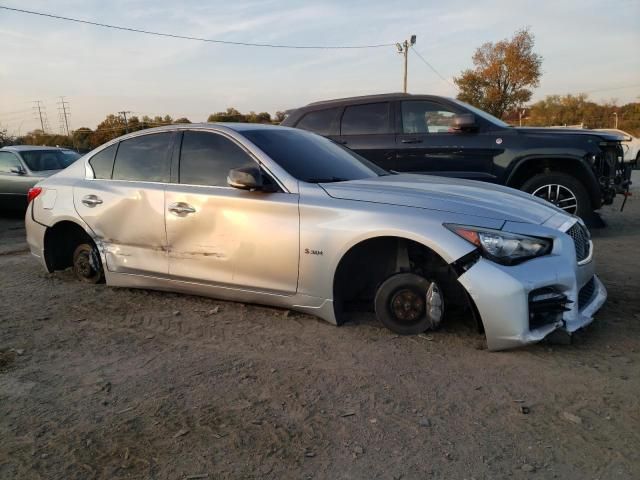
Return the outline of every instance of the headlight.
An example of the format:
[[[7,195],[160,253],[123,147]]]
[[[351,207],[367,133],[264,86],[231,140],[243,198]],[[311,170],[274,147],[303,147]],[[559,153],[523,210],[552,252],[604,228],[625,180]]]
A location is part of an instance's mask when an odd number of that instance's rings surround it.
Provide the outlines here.
[[[487,229],[457,225],[445,224],[447,228],[461,237],[480,248],[482,255],[498,263],[506,265],[511,265],[519,263],[532,258],[548,254],[551,250],[552,244],[552,240]]]

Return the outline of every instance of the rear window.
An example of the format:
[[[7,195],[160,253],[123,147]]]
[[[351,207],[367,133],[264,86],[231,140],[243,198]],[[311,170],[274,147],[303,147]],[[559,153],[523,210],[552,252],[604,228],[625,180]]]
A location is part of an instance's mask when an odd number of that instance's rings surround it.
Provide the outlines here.
[[[114,144],[106,148],[95,155],[88,161],[93,170],[95,179],[110,179],[112,174],[114,159],[118,144]]]
[[[119,145],[113,170],[113,180],[119,180],[161,182],[169,182],[170,172],[170,151],[172,144],[173,133],[165,133],[149,134],[122,141]]]
[[[346,108],[342,118],[341,131],[342,136],[343,135],[385,134],[390,132],[389,117],[389,103],[375,103],[371,104],[350,106]]]
[[[76,161],[80,156],[79,154],[70,150],[31,150],[19,152],[21,156],[28,167],[32,171],[62,170]]]
[[[328,109],[310,112],[303,116],[296,126],[298,128],[310,131],[324,136],[329,135],[333,132],[337,117],[340,110],[339,108]]]

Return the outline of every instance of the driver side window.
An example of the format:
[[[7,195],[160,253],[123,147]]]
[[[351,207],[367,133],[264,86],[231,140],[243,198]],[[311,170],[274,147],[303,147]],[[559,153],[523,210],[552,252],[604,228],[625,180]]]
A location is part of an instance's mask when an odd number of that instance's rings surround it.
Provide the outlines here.
[[[451,133],[451,127],[456,113],[446,107],[436,103],[427,101],[405,101],[401,103],[402,123],[402,132],[408,134]]]
[[[185,131],[183,137],[180,156],[179,179],[180,184],[227,187],[227,177],[230,169],[249,166],[257,164],[252,157],[231,140],[219,134],[209,132]]]
[[[22,168],[20,163],[16,156],[9,152],[0,152],[0,173],[11,173],[11,170],[14,169]]]

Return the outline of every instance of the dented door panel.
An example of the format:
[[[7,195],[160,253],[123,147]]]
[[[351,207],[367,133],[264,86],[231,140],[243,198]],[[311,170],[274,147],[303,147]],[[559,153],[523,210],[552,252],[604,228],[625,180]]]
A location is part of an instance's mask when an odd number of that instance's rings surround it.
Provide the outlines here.
[[[93,231],[100,246],[104,252],[108,270],[121,273],[149,273],[166,275],[168,271],[168,261],[166,249],[166,235],[164,221],[164,184],[148,182],[139,182],[89,179],[81,181],[74,189],[74,205],[78,213]]]
[[[297,285],[299,252],[299,228],[298,195],[286,193],[270,193],[252,192],[224,187],[177,185],[167,185],[165,205],[169,261],[169,273],[171,277],[219,285],[240,286],[245,288],[295,294]]]

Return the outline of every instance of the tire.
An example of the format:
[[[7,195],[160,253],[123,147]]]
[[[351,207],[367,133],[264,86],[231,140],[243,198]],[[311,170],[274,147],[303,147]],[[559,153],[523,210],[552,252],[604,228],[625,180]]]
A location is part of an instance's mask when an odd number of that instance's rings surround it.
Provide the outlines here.
[[[566,174],[557,172],[537,174],[522,185],[521,190],[544,199],[570,213],[586,219],[592,214],[592,208],[589,196],[586,189],[582,183],[576,178]],[[550,200],[548,197],[551,192]],[[558,191],[560,194],[558,198]]]
[[[404,335],[412,335],[419,334],[427,330],[437,328],[441,322],[444,312],[444,304],[443,295],[437,284],[415,274],[409,273],[399,273],[390,277],[379,286],[375,298],[375,312],[377,317],[385,327],[397,334]]]
[[[85,283],[93,284],[102,283],[104,280],[104,273],[99,254],[96,248],[93,244],[84,243],[77,246],[73,254],[73,272],[77,279]]]

